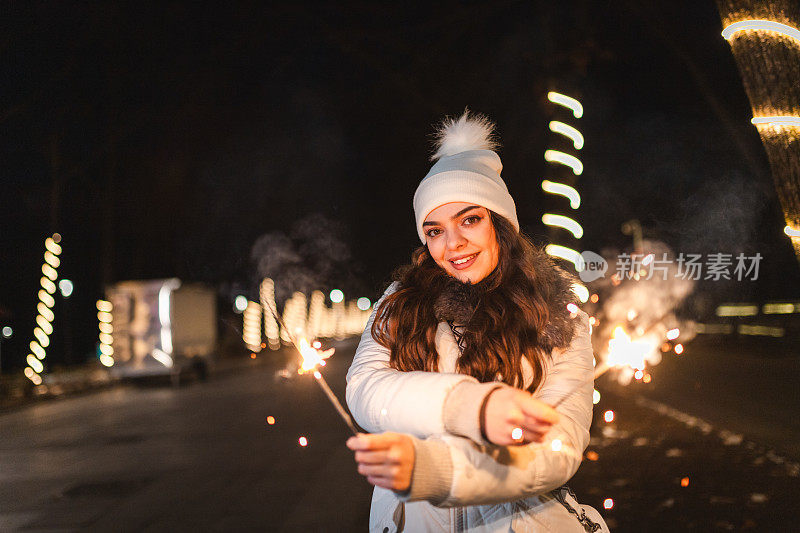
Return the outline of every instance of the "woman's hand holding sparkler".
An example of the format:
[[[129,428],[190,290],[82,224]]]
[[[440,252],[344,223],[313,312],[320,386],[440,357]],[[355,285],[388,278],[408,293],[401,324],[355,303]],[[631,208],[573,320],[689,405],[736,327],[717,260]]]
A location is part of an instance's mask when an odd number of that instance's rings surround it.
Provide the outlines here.
[[[410,487],[415,458],[414,446],[411,437],[405,434],[388,432],[379,434],[362,434],[349,438],[346,444],[348,448],[355,451],[355,459],[358,464],[358,472],[365,477],[373,485],[397,491],[406,491]]]
[[[486,438],[492,443],[498,445],[519,445],[534,442],[542,442],[546,434],[553,425],[558,422],[560,415],[550,406],[536,399],[530,393],[511,387],[501,387],[489,393],[483,413],[484,420],[482,422]]]

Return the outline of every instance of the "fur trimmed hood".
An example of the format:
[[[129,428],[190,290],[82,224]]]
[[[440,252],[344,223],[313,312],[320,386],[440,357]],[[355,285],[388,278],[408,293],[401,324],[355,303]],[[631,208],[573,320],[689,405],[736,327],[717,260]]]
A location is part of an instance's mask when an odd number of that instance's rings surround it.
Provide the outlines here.
[[[549,255],[542,250],[537,250],[534,259],[534,267],[542,286],[542,293],[549,311],[549,321],[543,332],[538,333],[539,345],[548,352],[555,348],[566,348],[570,343],[574,335],[577,321],[572,317],[566,306],[571,303],[577,304],[577,298],[571,287],[575,281],[574,277],[557,265]],[[448,282],[435,301],[434,312],[437,320],[462,325],[468,324],[487,289],[484,280],[475,284],[464,283],[448,275]]]

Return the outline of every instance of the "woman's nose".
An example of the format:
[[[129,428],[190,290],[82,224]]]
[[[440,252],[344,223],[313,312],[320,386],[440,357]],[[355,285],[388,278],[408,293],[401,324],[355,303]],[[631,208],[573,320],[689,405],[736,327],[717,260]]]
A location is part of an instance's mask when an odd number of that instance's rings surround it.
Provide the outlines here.
[[[450,232],[448,236],[448,240],[447,244],[449,249],[457,249],[462,247],[466,244],[467,240],[458,230]]]

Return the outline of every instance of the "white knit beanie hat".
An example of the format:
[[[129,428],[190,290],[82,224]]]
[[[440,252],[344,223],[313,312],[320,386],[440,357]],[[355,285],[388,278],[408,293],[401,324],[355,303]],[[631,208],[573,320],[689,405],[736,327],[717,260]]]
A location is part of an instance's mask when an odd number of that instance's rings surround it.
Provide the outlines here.
[[[497,144],[494,138],[494,125],[484,116],[472,114],[467,110],[457,119],[445,119],[438,128],[436,134],[436,151],[431,158],[435,163],[420,183],[414,195],[413,204],[418,234],[424,245],[426,241],[422,224],[429,213],[440,206],[452,202],[469,202],[486,208],[508,219],[519,232],[519,225],[514,201],[500,175],[502,168],[501,160],[495,151]]]

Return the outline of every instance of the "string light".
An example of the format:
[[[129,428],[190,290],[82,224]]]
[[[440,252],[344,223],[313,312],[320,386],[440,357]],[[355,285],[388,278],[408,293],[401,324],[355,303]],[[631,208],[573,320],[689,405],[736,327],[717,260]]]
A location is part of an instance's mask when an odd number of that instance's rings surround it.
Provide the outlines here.
[[[581,118],[583,114],[583,106],[578,100],[560,93],[550,91],[547,95],[548,100],[558,105],[564,106],[572,111],[575,118]]]
[[[741,304],[734,304],[730,305],[721,305],[717,307],[715,312],[717,316],[723,317],[728,316],[754,316],[758,314],[759,308],[757,305]]]
[[[584,144],[584,138],[580,131],[569,125],[559,121],[550,121],[549,126],[550,130],[556,133],[563,135],[571,140],[575,149],[580,150]]]
[[[37,305],[37,310],[40,316],[41,316],[50,323],[54,320],[54,314],[52,310],[40,301]]]
[[[262,307],[255,302],[249,301],[243,313],[243,330],[242,337],[247,348],[253,352],[259,352],[261,349],[261,319]]]
[[[45,317],[41,315],[37,315],[36,320],[37,324],[47,335],[51,335],[53,332],[53,328],[51,324]]]
[[[50,343],[49,340],[49,336],[45,334],[41,328],[35,327],[33,332],[40,345],[44,348],[48,348]]]
[[[796,304],[788,303],[767,303],[762,308],[762,312],[765,314],[790,314],[796,311],[800,312],[800,303]]]
[[[570,200],[570,207],[573,209],[579,209],[581,202],[581,197],[577,190],[570,186],[562,183],[553,182],[548,180],[543,180],[541,184],[542,189],[546,192],[552,194],[563,196]]]
[[[113,355],[113,327],[112,323],[113,319],[113,305],[110,301],[104,300],[98,300],[95,305],[98,310],[99,345],[100,356],[99,359],[102,364],[107,367],[112,367],[115,362]]]
[[[779,34],[793,39],[800,43],[800,30],[788,25],[774,21],[759,19],[752,19],[735,22],[729,25],[722,30],[722,35],[726,40],[730,41],[735,34],[739,32],[748,30],[765,31]]]
[[[560,245],[550,244],[545,247],[545,252],[553,256],[572,262],[576,271],[580,272],[584,270],[584,261],[580,254],[576,250]]]
[[[561,215],[547,213],[542,216],[542,222],[546,225],[564,228],[566,230],[571,232],[576,239],[580,239],[583,235],[583,230],[580,224],[571,218]]]
[[[581,175],[583,171],[583,163],[576,157],[557,150],[545,150],[545,160],[552,163],[558,163],[570,167],[575,175]]]
[[[40,278],[40,283],[43,289],[49,293],[47,294],[54,294],[56,290],[56,285],[48,278],[44,276]]]
[[[46,263],[47,263],[52,267],[57,269],[60,265],[60,260],[57,255],[56,255],[48,250],[44,254],[44,258]]]
[[[46,356],[46,349],[50,344],[49,336],[53,333],[53,326],[54,314],[52,310],[56,302],[52,295],[56,293],[58,275],[57,268],[61,265],[59,256],[62,251],[61,247],[58,243],[61,239],[60,235],[56,233],[45,239],[44,261],[41,268],[43,276],[39,279],[41,288],[38,292],[37,315],[35,319],[36,325],[33,330],[33,335],[36,339],[31,341],[29,345],[31,352],[27,357],[28,366],[24,370],[24,375],[36,385],[40,385],[42,380],[39,374],[45,370],[42,361]]]
[[[33,354],[29,354],[26,359],[29,365],[35,373],[40,373],[45,369],[39,359],[35,358]]]
[[[270,349],[275,350],[280,349],[280,335],[278,323],[272,313],[264,312],[264,331],[267,338]],[[259,298],[261,306],[264,310],[271,309],[278,309],[275,301],[274,282],[271,278],[265,278],[261,283],[259,289]]]
[[[40,360],[45,358],[46,354],[45,350],[35,341],[31,341],[29,347],[31,350]]]
[[[576,294],[579,299],[581,303],[587,303],[589,296],[589,292],[587,288],[583,285],[579,283],[573,283],[571,286],[572,291]]]
[[[45,241],[45,246],[48,251],[57,256],[61,254],[62,250],[61,246],[57,242],[53,237],[48,237]],[[58,236],[58,240],[60,241],[60,236]],[[55,234],[54,237],[57,235],[59,234]]]
[[[761,117],[754,117],[751,119],[751,123],[757,126],[762,125],[785,126],[791,126],[800,127],[800,117],[794,116],[763,116]]]
[[[784,229],[784,232],[787,236],[792,237],[800,237],[800,230],[796,229],[793,228],[788,225],[786,225]]]
[[[310,338],[315,338],[321,336],[323,325],[324,314],[326,313],[325,302],[325,297],[323,292],[318,290],[314,290],[311,295],[309,307],[308,324],[308,329],[307,333]]]
[[[53,308],[55,301],[50,294],[43,290],[39,290],[38,295],[41,302],[49,308]]]

